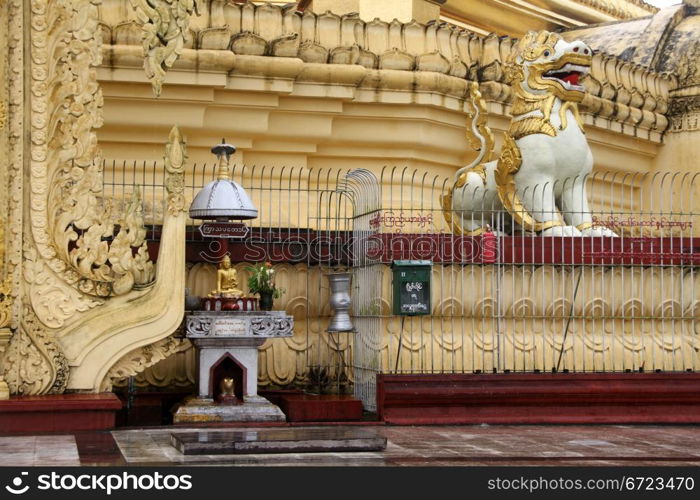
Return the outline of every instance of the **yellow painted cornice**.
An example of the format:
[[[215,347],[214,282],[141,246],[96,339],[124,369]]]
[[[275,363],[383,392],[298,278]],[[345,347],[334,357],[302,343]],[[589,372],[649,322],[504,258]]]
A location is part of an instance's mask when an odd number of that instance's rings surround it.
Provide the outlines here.
[[[475,27],[478,31],[520,36],[529,30],[542,29],[553,30],[639,17],[653,14],[658,10],[639,0],[612,0],[607,2],[600,0],[448,0],[441,8],[441,16],[446,20],[452,19],[461,24]]]

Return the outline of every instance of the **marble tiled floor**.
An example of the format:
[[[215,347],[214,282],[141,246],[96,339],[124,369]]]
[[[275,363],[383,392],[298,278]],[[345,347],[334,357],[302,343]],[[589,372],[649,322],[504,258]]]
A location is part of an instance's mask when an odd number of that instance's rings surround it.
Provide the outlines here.
[[[81,464],[76,441],[73,435],[43,435],[39,436],[14,436],[0,437],[0,459],[3,466],[31,466],[36,465],[77,466]]]
[[[23,466],[40,465],[185,465],[326,466],[471,466],[480,465],[517,466],[538,465],[542,466],[659,465],[700,466],[700,427],[694,426],[412,426],[393,426],[373,425],[367,427],[388,438],[387,449],[382,452],[311,453],[252,455],[184,456],[171,446],[169,437],[172,432],[187,432],[195,429],[166,427],[141,429],[122,429],[110,432],[86,432],[73,435],[0,436],[0,458],[3,463]],[[231,429],[207,429],[212,432]]]

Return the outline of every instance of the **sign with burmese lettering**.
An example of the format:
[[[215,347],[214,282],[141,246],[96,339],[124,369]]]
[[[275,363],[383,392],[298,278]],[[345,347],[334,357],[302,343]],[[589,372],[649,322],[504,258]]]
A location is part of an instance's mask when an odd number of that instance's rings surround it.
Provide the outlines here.
[[[396,260],[392,264],[394,293],[393,302],[393,314],[398,315],[427,315],[431,313],[430,287],[432,262],[428,260]]]
[[[239,222],[207,222],[199,225],[199,230],[203,237],[233,238],[237,239],[241,239],[246,237],[250,229],[243,223]]]
[[[212,322],[211,331],[211,336],[244,336],[248,335],[248,327],[246,320],[233,318],[217,318]]]

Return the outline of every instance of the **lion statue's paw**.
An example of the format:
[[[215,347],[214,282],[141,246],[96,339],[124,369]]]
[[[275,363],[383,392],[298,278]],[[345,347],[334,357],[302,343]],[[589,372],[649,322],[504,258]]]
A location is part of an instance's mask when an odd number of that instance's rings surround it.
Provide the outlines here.
[[[618,237],[618,235],[613,231],[606,227],[599,226],[595,226],[590,228],[584,229],[582,232],[583,236],[596,237]]]
[[[582,233],[574,226],[556,226],[543,230],[541,233],[542,236],[582,236]]]

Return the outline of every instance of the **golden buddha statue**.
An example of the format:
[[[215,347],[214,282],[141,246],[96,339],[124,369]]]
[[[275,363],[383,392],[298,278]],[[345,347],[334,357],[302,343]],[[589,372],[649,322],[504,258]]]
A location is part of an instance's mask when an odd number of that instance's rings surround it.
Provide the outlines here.
[[[231,377],[226,377],[221,380],[220,387],[222,396],[235,396],[234,391],[234,379]]]
[[[220,388],[221,392],[217,398],[219,403],[222,404],[232,405],[233,404],[239,404],[240,402],[235,395],[235,388],[234,377],[226,376],[221,380],[220,384]]]
[[[243,291],[237,288],[238,284],[237,275],[237,271],[231,267],[231,262],[229,256],[225,255],[219,266],[217,273],[217,288],[211,292],[210,297],[218,297],[238,299],[244,295]]]

